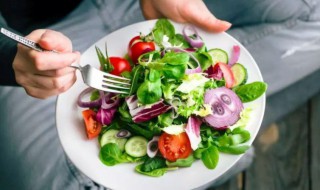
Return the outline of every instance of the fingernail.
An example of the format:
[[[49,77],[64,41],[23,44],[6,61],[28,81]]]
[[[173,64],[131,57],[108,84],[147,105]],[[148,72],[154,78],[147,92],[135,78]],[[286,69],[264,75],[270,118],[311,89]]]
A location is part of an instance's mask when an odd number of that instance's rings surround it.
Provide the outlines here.
[[[229,22],[225,21],[221,21],[224,26],[225,24],[225,27],[229,28],[233,25]]]

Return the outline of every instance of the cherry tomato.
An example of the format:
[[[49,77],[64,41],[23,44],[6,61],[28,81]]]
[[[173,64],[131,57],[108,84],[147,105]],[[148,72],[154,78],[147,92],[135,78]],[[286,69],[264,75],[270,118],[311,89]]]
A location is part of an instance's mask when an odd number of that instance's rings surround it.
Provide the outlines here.
[[[177,159],[186,158],[190,155],[192,151],[190,141],[186,133],[186,132],[181,133],[177,135],[173,135],[163,132],[159,138],[158,145],[160,152],[165,159],[172,162],[176,161]]]
[[[122,72],[126,71],[131,72],[131,66],[129,62],[125,59],[120,57],[109,57],[110,62],[111,64],[114,68],[110,73],[115,75],[120,76]]]
[[[219,67],[221,70],[223,74],[223,77],[225,81],[225,86],[228,88],[232,88],[235,81],[233,73],[229,66],[227,64],[220,62],[216,63],[213,67],[213,70],[215,70]]]
[[[128,54],[130,58],[131,58],[134,63],[137,63],[138,61],[139,56],[143,54],[148,52],[153,51],[155,50],[155,46],[154,42],[146,42],[141,39],[140,36],[134,36],[130,41],[128,47]]]
[[[92,139],[96,137],[100,134],[102,128],[102,124],[94,119],[96,118],[96,114],[93,110],[89,109],[82,111],[82,115],[85,123],[86,131],[86,132],[88,139]]]

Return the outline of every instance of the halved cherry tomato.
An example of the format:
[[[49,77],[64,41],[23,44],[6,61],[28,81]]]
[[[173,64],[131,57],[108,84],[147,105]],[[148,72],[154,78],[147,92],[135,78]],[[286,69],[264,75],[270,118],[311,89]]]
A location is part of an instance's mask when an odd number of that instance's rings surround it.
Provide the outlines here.
[[[155,50],[155,46],[154,42],[148,42],[144,41],[139,37],[141,36],[134,36],[130,41],[128,47],[128,54],[130,58],[131,58],[134,63],[137,63],[138,61],[139,56],[143,54],[148,52],[153,51]]]
[[[159,149],[163,157],[169,161],[173,162],[177,160],[177,159],[186,158],[190,155],[192,151],[190,141],[186,133],[184,132],[177,135],[173,135],[163,132],[165,133],[162,133],[159,139],[158,144]]]
[[[82,115],[85,123],[86,131],[86,132],[88,139],[92,139],[96,137],[100,134],[102,128],[102,124],[94,119],[96,118],[96,114],[93,110],[89,109],[82,111]]]
[[[129,62],[125,59],[120,57],[109,57],[110,62],[114,69],[109,73],[119,76],[120,76],[122,72],[126,71],[131,72],[131,66]]]
[[[228,88],[232,88],[233,85],[235,81],[234,76],[232,72],[232,71],[228,65],[224,63],[219,62],[217,63],[213,66],[213,71],[214,71],[219,67],[221,70],[222,71],[225,82],[225,86]]]

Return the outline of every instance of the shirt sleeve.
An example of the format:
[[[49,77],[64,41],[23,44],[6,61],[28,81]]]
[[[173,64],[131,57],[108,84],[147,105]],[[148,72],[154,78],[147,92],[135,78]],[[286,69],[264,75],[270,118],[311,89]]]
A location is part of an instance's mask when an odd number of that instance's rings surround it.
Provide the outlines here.
[[[0,35],[0,85],[7,86],[18,86],[15,79],[14,71],[12,67],[12,63],[16,54],[17,50],[17,43],[14,41],[1,34]],[[15,31],[9,27],[7,25],[5,20],[2,16],[0,11],[0,28],[2,27],[15,32],[19,34],[19,32]]]

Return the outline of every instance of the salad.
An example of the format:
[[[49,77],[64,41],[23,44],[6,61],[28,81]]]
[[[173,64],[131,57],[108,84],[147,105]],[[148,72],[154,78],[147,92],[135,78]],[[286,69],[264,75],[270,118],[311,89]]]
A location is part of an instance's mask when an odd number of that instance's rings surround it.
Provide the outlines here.
[[[104,52],[97,46],[96,50],[101,70],[116,75],[125,77],[131,80],[131,85],[126,94],[117,94],[99,91],[88,87],[78,97],[78,106],[82,108],[82,114],[88,139],[98,139],[100,148],[99,157],[102,163],[109,167],[123,163],[136,163],[135,171],[141,174],[155,177],[162,176],[168,171],[191,166],[196,160],[201,160],[208,169],[213,169],[218,165],[220,152],[231,154],[242,154],[251,147],[245,143],[250,140],[250,133],[245,128],[250,119],[252,108],[244,105],[255,100],[265,93],[267,89],[267,84],[259,81],[247,83],[248,75],[246,67],[238,61],[241,54],[241,48],[236,45],[232,46],[230,56],[227,50],[212,47],[207,47],[204,41],[193,26],[186,25],[181,32],[177,32],[171,22],[166,19],[158,19],[150,33],[135,36],[128,42],[127,53],[124,57],[107,55],[107,45]],[[84,96],[90,96],[90,100],[86,102]]]

